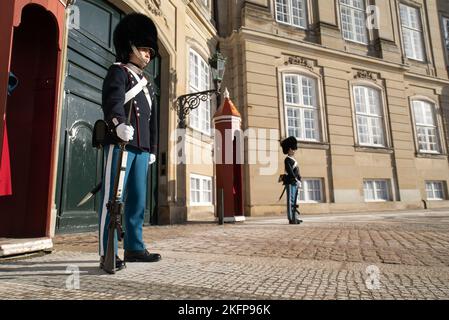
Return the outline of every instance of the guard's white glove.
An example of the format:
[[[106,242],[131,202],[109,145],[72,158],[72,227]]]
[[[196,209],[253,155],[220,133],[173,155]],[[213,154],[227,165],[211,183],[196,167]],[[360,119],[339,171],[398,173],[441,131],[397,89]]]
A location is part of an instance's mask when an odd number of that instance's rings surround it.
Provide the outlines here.
[[[156,156],[154,154],[150,154],[149,163],[150,165],[154,163],[156,160]]]
[[[302,187],[302,185],[301,181],[297,180],[297,187],[300,188]]]
[[[126,142],[133,140],[134,128],[131,126],[124,123],[120,123],[116,128],[116,132],[118,137],[122,140]]]

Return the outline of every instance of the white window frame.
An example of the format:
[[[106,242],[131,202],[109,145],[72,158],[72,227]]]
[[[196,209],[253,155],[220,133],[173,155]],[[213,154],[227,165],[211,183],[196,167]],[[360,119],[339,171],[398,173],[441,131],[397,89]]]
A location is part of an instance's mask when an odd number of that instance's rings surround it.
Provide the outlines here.
[[[436,104],[427,100],[419,99],[411,99],[411,105],[414,123],[415,137],[418,152],[420,153],[441,154],[441,144],[438,123],[436,115]],[[425,131],[434,129],[435,133],[435,142],[436,150],[432,150],[429,148],[421,149],[420,144],[420,137],[419,128],[423,128]],[[430,106],[430,118],[432,119],[432,123],[424,122],[418,122],[419,120],[417,116],[415,106],[417,103],[421,103],[421,107],[425,104]],[[434,143],[430,141],[430,135],[426,133],[424,136],[424,144],[428,147]],[[425,119],[429,119],[429,114],[423,113]]]
[[[320,109],[318,83],[318,79],[301,73],[284,73],[282,78],[283,82],[282,84],[284,93],[283,97],[283,101],[285,113],[285,128],[287,136],[293,135],[300,141],[317,142],[321,142],[320,115]],[[287,89],[287,78],[289,77],[295,78],[297,82],[297,96],[293,92],[289,93]],[[291,121],[299,122],[299,127],[294,127],[293,131],[299,130],[299,135],[289,132],[292,127],[289,124],[289,118],[296,118]],[[310,113],[314,114],[314,118],[308,118],[308,124],[313,123],[314,129],[306,128],[306,123],[305,114]],[[311,81],[312,87],[307,87],[303,85],[303,80]],[[312,96],[304,96],[304,90],[312,90]],[[315,138],[306,138],[307,132],[314,132]],[[289,117],[290,111],[297,114],[293,117]],[[288,98],[291,94],[292,101],[288,102]],[[311,103],[305,103],[306,100],[311,100]],[[296,97],[297,101],[293,101]]]
[[[308,0],[274,0],[275,12],[275,18],[277,22],[299,28],[303,29],[307,29],[308,21]],[[303,17],[299,16],[293,17],[293,9],[299,10],[299,8],[294,8],[294,2],[300,4],[298,3],[302,3],[303,8],[302,13],[303,11]],[[279,7],[280,5],[285,8],[286,12],[279,12]],[[286,20],[282,19],[279,19],[279,14],[283,14],[286,18]],[[295,17],[300,21],[297,23],[293,22]],[[279,3],[282,2],[282,4]],[[303,23],[300,22],[303,21]]]
[[[189,178],[190,186],[190,205],[193,206],[209,206],[213,205],[213,181],[212,177],[195,174],[190,174]],[[200,185],[199,189],[194,188],[192,184],[192,179],[200,181]],[[199,201],[195,202],[194,200],[194,196],[191,194],[194,192],[199,192]],[[205,192],[209,193],[210,195],[210,201],[206,201]],[[210,183],[210,190],[206,190],[204,187],[206,183]]]
[[[399,4],[401,26],[401,30],[403,42],[403,47],[406,57],[410,59],[422,62],[426,61],[426,54],[422,21],[420,9],[403,3]],[[406,23],[403,18],[404,9],[407,19],[410,24]],[[419,37],[419,46],[415,41],[418,39],[415,37]],[[410,47],[407,47],[407,43],[406,39],[409,39],[408,44],[409,42]],[[414,16],[416,17],[416,21],[412,21]],[[417,15],[413,15],[414,12]]]
[[[302,178],[302,185],[300,189],[299,189],[297,201],[299,203],[324,203],[323,183],[321,178]],[[318,200],[312,199],[309,197],[309,193],[311,188],[311,184],[315,182],[318,182],[319,184],[320,199]]]
[[[442,35],[443,35],[444,44],[446,55],[446,62],[449,67],[449,17],[445,16],[442,16],[443,31]]]
[[[383,107],[382,91],[374,87],[362,84],[355,84],[352,91],[354,104],[355,119],[357,138],[358,144],[361,146],[386,147],[387,144],[385,130],[385,125]],[[367,119],[367,128],[368,142],[361,142],[361,128],[359,124],[359,119]],[[365,108],[365,112],[358,111],[358,95],[356,94],[357,90],[362,90]],[[379,104],[375,107],[379,113],[371,112],[370,96],[370,92],[377,94],[377,102]],[[381,143],[375,143],[374,138],[374,129],[380,131],[380,135]],[[377,127],[373,126],[373,122],[377,122]]]
[[[367,202],[386,202],[391,201],[392,198],[390,189],[390,181],[387,179],[364,179],[363,181],[364,201]],[[383,199],[378,196],[378,191],[380,191],[383,189],[379,189],[377,183],[380,183],[385,184],[386,199]],[[367,191],[366,184],[370,184],[371,190],[373,191],[374,197],[373,199],[368,199],[366,189]]]
[[[201,91],[210,90],[210,68],[208,64],[196,50],[190,48],[189,55],[189,93],[199,92]],[[202,101],[196,109],[190,111],[189,118],[189,125],[190,127],[207,135],[211,135],[211,104],[210,99],[206,101]]]
[[[366,26],[367,17],[366,10],[366,4],[365,0],[339,0],[340,15],[341,23],[341,29],[342,35],[344,39],[349,41],[365,45],[367,45],[369,41],[369,37],[368,30]],[[360,18],[356,15],[361,13],[363,14],[363,31],[362,33],[357,30],[356,20]],[[363,5],[362,9],[354,5],[354,1],[360,1]],[[348,16],[350,18],[350,22],[344,22],[344,16]],[[344,13],[350,13],[345,15]],[[361,36],[362,40],[359,39]]]
[[[426,196],[427,200],[438,201],[446,200],[447,198],[445,188],[445,181],[425,181]],[[436,185],[440,185],[441,187],[440,191],[441,189],[442,197],[440,198],[435,195],[437,191],[435,187]],[[429,197],[429,192],[431,192],[433,197]]]

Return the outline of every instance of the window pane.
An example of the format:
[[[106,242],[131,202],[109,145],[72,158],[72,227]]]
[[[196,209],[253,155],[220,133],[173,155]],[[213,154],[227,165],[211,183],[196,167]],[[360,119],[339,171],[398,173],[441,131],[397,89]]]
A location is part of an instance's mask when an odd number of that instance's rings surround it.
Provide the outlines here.
[[[350,39],[348,40],[354,39],[353,28],[353,23],[350,9],[342,5],[341,10],[341,14],[343,35],[345,39]]]
[[[382,115],[380,105],[379,95],[380,95],[379,91],[371,88],[367,88],[368,99],[368,103],[369,107],[368,109],[370,114],[380,116]]]
[[[286,121],[288,134],[296,137],[299,139],[304,140],[319,141],[320,137],[317,99],[316,80],[305,76],[297,75],[284,75],[285,100],[287,117]],[[293,108],[292,105],[298,106]]]
[[[314,80],[306,77],[302,77],[302,86],[303,100],[303,104],[307,106],[315,106],[315,99],[314,84]]]
[[[322,202],[322,198],[321,196],[322,192],[321,181],[320,179],[303,179],[302,183],[302,187],[299,190],[299,200],[301,201]]]
[[[386,181],[375,181],[376,185],[377,199],[380,200],[388,200],[388,196],[387,185]]]
[[[380,99],[380,91],[376,89],[368,87],[356,86],[354,89],[354,97],[356,113],[356,120],[359,144],[363,144],[377,146],[385,146],[384,136],[383,115]]]
[[[199,81],[198,77],[199,73],[198,66],[198,57],[192,52],[190,52],[190,60],[189,71],[190,69],[189,83],[192,88],[192,92],[195,92],[199,87]]]
[[[421,17],[419,9],[401,4],[400,7],[402,30],[403,39],[404,43],[404,49],[407,57],[414,60],[424,61],[424,50],[423,37],[421,23]]]
[[[449,18],[444,17],[443,20],[443,25],[445,41],[446,54],[448,59],[447,62],[449,65]]]
[[[360,9],[364,10],[365,6],[365,4],[364,0],[353,0],[352,3],[353,6],[359,9]]]
[[[288,15],[288,0],[276,0],[276,13],[277,11],[276,17],[278,21],[287,23],[289,22]]]
[[[409,17],[410,17],[408,26],[413,29],[420,30],[421,30],[420,16],[418,8],[408,7],[409,11]]]
[[[426,182],[426,189],[427,199],[432,200],[444,200],[445,198],[445,194],[444,187],[445,183],[441,181],[428,181],[430,182]]]
[[[418,31],[411,31],[411,35],[413,43],[413,55],[415,55],[410,57],[417,59],[415,60],[424,60],[423,44],[422,33]]]
[[[291,0],[292,6],[292,21],[294,25],[306,28],[306,0]]]
[[[426,189],[427,199],[433,199],[433,184],[431,182],[427,182],[426,185]]]
[[[310,189],[309,189],[307,193],[307,199],[310,201],[314,201],[314,191]]]
[[[356,35],[356,39],[355,40],[359,42],[366,43],[367,41],[366,25],[365,18],[365,12],[363,11],[355,11],[354,9],[354,19]]]
[[[365,200],[373,200],[375,199],[374,194],[374,190],[373,185],[371,181],[365,181],[364,184],[364,190]]]
[[[307,27],[307,10],[306,6],[307,4],[307,0],[276,0],[276,20],[280,22],[289,24],[295,26],[305,28]]]
[[[412,31],[407,29],[403,28],[403,36],[404,46],[406,54],[407,57],[412,58],[414,57],[414,50],[412,42],[413,41],[412,36]]]
[[[401,22],[403,26],[409,26],[410,24],[408,12],[408,7],[406,5],[402,4],[400,4],[400,10]]]
[[[191,203],[205,204],[212,203],[212,182],[210,178],[201,178],[192,177],[190,178],[191,196]]]
[[[207,63],[202,58],[199,54],[192,50],[190,52],[190,67],[189,65],[190,73],[190,81],[189,79],[190,86],[189,88],[190,92],[195,92],[207,90],[210,88],[210,69]],[[189,117],[189,124],[192,128],[203,131],[203,132],[210,133],[210,101],[202,101],[198,107],[190,112]]]
[[[356,87],[354,88],[355,96],[355,103],[356,111],[362,113],[366,113],[365,94],[365,88],[361,87]]]
[[[417,124],[425,124],[425,115],[424,108],[421,102],[422,101],[414,101],[413,104],[415,120],[416,125]]]
[[[311,192],[311,200],[315,201],[320,202],[322,201],[321,196],[321,181],[319,180],[309,180],[309,184]]]
[[[304,186],[300,188],[298,193],[298,197],[299,201],[305,201],[305,197]]]
[[[291,76],[285,76],[285,81],[286,103],[293,104],[299,104],[299,91],[298,76],[293,75]]]
[[[348,40],[355,41],[367,44],[368,42],[368,38],[366,26],[366,20],[365,5],[364,0],[354,0],[350,1],[346,0],[341,0],[340,3],[341,18],[342,24],[343,37]]]
[[[208,191],[209,189],[209,183],[207,182],[210,182],[206,179],[204,179],[202,180],[203,184],[203,189],[204,191]]]
[[[199,111],[197,107],[196,109],[192,110],[189,115],[189,122],[190,126],[195,127],[193,128],[198,128],[199,126]]]
[[[435,191],[435,198],[438,199],[444,199],[443,189],[441,188],[441,184],[437,184]]]
[[[298,138],[300,138],[300,133],[301,129],[300,124],[300,118],[299,114],[300,112],[299,108],[289,108],[291,107],[287,108],[287,113],[288,131],[290,136],[294,136]]]
[[[365,181],[364,182],[364,187],[365,201],[389,201],[388,182],[385,180],[367,180]]]
[[[305,138],[308,139],[316,140],[317,138],[316,133],[317,135],[316,120],[316,115],[315,117],[316,111],[314,110],[304,110],[304,122],[305,134]]]
[[[369,137],[368,122],[368,118],[364,116],[357,116],[357,125],[359,142],[362,144],[369,144],[370,140]]]
[[[200,202],[199,184],[199,180],[195,178],[191,178],[191,198],[193,203],[196,203]]]
[[[419,150],[425,152],[430,152],[439,153],[439,141],[437,128],[435,124],[434,113],[434,106],[428,102],[422,101],[413,101],[412,103],[414,116],[415,120],[416,132]]]

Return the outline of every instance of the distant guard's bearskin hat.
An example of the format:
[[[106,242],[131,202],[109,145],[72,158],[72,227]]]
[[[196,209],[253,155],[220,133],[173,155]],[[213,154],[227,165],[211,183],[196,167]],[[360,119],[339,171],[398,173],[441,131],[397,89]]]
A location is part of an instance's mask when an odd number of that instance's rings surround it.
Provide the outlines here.
[[[297,141],[296,137],[292,136],[290,136],[282,141],[281,144],[282,149],[284,154],[288,154],[288,150],[290,149],[295,150],[297,149]]]
[[[125,63],[129,62],[129,56],[132,51],[131,45],[134,45],[136,48],[141,47],[146,47],[151,49],[151,58],[154,58],[157,54],[158,50],[157,39],[157,29],[152,20],[144,14],[136,13],[132,13],[125,16],[118,24],[114,31],[113,38],[114,46],[116,50],[117,60],[119,62]]]

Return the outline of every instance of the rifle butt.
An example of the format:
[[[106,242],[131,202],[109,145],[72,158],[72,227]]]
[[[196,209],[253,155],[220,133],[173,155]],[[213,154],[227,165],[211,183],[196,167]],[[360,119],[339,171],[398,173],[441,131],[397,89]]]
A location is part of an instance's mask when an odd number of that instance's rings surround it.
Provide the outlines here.
[[[107,248],[104,260],[104,269],[106,272],[111,274],[115,274],[116,270],[116,265],[115,244],[115,227],[114,227],[110,225],[109,229],[108,230],[108,237]],[[110,224],[114,223],[111,220]]]

